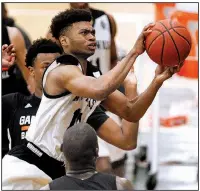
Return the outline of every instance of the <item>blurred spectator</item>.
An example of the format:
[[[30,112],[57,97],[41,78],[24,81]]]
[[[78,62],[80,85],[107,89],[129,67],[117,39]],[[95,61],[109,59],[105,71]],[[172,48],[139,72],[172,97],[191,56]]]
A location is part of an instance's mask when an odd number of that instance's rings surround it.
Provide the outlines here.
[[[27,83],[30,87],[30,91],[31,91],[30,78],[29,72],[25,65],[25,57],[26,51],[25,42],[21,32],[15,27],[10,27],[6,26],[6,16],[4,12],[2,20],[2,44],[6,44],[8,45],[13,44],[16,52],[16,63],[10,67],[4,67],[2,70],[2,94],[4,95],[9,93],[20,92],[26,95],[30,94],[27,87]]]
[[[31,43],[31,41],[28,35],[24,30],[25,29],[23,29],[16,24],[13,18],[9,17],[8,16],[8,11],[7,11],[5,3],[2,3],[2,8],[3,22],[2,20],[3,24],[5,24],[7,26],[12,27],[16,27],[21,32],[23,37],[24,37],[26,48],[27,50],[30,47]]]

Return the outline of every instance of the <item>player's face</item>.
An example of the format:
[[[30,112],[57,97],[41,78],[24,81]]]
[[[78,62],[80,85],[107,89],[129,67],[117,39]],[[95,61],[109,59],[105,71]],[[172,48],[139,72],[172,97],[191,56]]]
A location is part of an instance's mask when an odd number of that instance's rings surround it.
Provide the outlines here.
[[[42,88],[42,77],[45,70],[56,58],[57,57],[61,54],[59,53],[39,53],[36,58],[34,63],[34,67],[32,69],[32,76],[34,77],[35,83],[37,88]]]
[[[84,9],[88,8],[88,3],[70,3],[71,8],[78,9]]]
[[[69,52],[77,56],[80,56],[86,58],[94,54],[96,48],[96,44],[95,31],[93,27],[92,26],[91,22],[76,22],[78,23],[74,23],[70,29],[69,28],[68,35],[69,44],[68,48]]]

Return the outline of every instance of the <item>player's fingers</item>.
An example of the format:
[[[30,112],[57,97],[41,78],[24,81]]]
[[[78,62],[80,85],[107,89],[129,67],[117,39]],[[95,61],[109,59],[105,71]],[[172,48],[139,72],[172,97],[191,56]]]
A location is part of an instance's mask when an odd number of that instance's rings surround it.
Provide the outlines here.
[[[173,66],[175,67],[170,67],[170,72],[173,74],[178,72],[179,70],[179,66]]]
[[[13,47],[11,51],[13,53],[17,52],[16,51],[14,47]]]
[[[173,73],[172,68],[168,67],[165,67],[163,74],[167,76],[168,77],[170,77],[172,74]]]
[[[15,60],[15,56],[11,56],[10,60],[11,66],[13,64]]]
[[[150,23],[144,27],[143,30],[144,31],[146,31],[156,25],[154,24],[156,23]]]
[[[7,49],[9,51],[7,52],[11,52],[15,51],[14,46],[13,44],[10,44]]]
[[[176,66],[175,69],[176,71],[174,72],[179,72],[181,68],[181,66],[180,65]]]
[[[4,51],[8,46],[9,45],[6,44],[2,45],[2,50]]]
[[[16,53],[11,53],[11,56],[14,57],[16,56]]]
[[[153,30],[147,30],[149,31],[144,31],[143,33],[146,38],[152,31]]]

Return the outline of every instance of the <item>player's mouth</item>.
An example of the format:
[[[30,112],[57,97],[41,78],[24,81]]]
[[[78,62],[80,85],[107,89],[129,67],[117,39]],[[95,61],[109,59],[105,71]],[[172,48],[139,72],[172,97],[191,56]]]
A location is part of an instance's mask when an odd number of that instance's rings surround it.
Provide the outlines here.
[[[96,48],[96,43],[92,43],[88,45],[88,48],[92,50],[95,50]]]

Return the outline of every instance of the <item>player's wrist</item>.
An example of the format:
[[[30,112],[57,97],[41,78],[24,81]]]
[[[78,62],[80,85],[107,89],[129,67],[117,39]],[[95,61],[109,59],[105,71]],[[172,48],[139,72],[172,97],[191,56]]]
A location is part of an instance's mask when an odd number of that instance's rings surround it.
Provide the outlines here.
[[[152,83],[154,87],[159,89],[162,85],[164,81],[165,80],[163,80],[157,76],[155,76],[152,82]]]
[[[132,56],[135,56],[137,58],[140,54],[136,47],[134,46],[132,50],[131,49]]]

